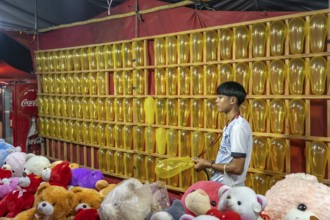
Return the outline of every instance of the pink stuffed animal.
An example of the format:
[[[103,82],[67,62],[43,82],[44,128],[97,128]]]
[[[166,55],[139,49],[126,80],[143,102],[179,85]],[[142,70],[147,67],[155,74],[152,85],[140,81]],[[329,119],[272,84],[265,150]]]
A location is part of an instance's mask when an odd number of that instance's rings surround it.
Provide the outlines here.
[[[7,194],[18,188],[18,183],[20,178],[18,177],[13,177],[9,178],[5,178],[0,181],[0,199],[4,198]]]
[[[282,180],[277,182],[271,189],[266,192],[267,205],[262,213],[268,216],[272,219],[282,219],[286,220],[305,219],[316,219],[325,220],[330,218],[330,187],[326,186],[325,184],[319,183],[316,177],[308,174],[300,173],[296,174],[289,174]]]
[[[26,153],[22,152],[16,152],[9,154],[4,161],[4,165],[1,167],[4,169],[10,170],[12,173],[12,177],[22,177],[23,175],[24,165],[26,161],[27,155]]]

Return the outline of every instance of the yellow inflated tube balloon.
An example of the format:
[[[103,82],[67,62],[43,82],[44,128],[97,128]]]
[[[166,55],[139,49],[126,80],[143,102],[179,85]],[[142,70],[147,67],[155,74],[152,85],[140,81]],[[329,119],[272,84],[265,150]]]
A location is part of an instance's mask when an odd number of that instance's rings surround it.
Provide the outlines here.
[[[155,168],[155,172],[158,177],[166,179],[166,178],[170,178],[194,166],[194,161],[189,157],[172,157],[174,158],[170,158],[158,161]]]

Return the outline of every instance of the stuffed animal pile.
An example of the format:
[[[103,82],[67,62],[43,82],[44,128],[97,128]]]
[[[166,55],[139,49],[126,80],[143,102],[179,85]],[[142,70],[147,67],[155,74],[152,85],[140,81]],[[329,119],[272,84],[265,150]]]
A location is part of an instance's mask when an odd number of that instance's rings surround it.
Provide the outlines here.
[[[0,158],[3,164],[0,170],[0,219],[29,220],[174,220],[282,220],[328,220],[330,215],[330,188],[319,182],[315,176],[301,173],[287,175],[284,180],[278,181],[271,189],[267,191],[265,196],[257,194],[250,188],[242,186],[233,188],[213,181],[200,181],[191,185],[179,199],[171,201],[164,182],[143,183],[134,178],[124,180],[117,184],[111,184],[105,180],[102,171],[81,167],[77,164],[66,161],[57,161],[50,163],[49,159],[43,156],[24,153],[0,139]]]

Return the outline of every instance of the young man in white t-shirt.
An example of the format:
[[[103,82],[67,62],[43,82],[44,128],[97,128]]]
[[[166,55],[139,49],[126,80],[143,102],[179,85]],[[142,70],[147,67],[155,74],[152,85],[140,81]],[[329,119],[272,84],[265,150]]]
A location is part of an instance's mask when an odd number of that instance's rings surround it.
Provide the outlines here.
[[[246,92],[242,85],[236,82],[231,81],[221,84],[217,89],[217,95],[216,104],[219,112],[225,112],[228,121],[223,130],[222,140],[215,160],[207,160],[199,158],[195,159],[195,170],[198,172],[207,168],[212,168],[212,176],[210,180],[224,183],[224,169],[232,180],[234,186],[240,186],[244,185],[245,178],[249,167],[252,148],[252,131],[248,121],[240,115],[239,107],[245,100]]]

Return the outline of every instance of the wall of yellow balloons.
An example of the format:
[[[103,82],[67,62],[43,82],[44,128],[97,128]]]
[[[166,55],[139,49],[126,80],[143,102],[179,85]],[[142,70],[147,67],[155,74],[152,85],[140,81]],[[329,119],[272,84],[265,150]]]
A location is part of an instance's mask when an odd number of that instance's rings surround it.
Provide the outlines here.
[[[196,157],[217,137],[226,122],[223,114],[219,114],[214,103],[216,86],[222,82],[233,80],[240,82],[248,92],[248,99],[241,107],[241,112],[249,121],[253,129],[254,141],[252,161],[246,183],[259,193],[263,193],[286,174],[294,171],[292,164],[297,159],[290,149],[296,142],[303,153],[298,160],[307,161],[302,171],[316,175],[325,184],[330,184],[330,163],[329,159],[330,135],[330,89],[329,82],[330,48],[326,41],[329,36],[329,10],[324,10],[228,25],[166,35],[134,39],[127,41],[52,50],[36,51],[35,56],[39,85],[38,102],[40,135],[46,138],[45,153],[49,158],[75,160],[85,166],[98,168],[107,174],[122,178],[135,177],[144,181],[154,181],[158,179],[154,170],[156,162],[161,159],[179,156]],[[205,173],[197,173],[190,169],[165,181],[171,189],[182,191],[195,181],[207,179]],[[325,117],[324,126],[328,135],[312,135],[313,123],[311,119],[311,106],[314,99],[325,105],[327,114],[318,113],[319,117]],[[214,158],[217,151],[217,146],[209,149],[205,157]]]

